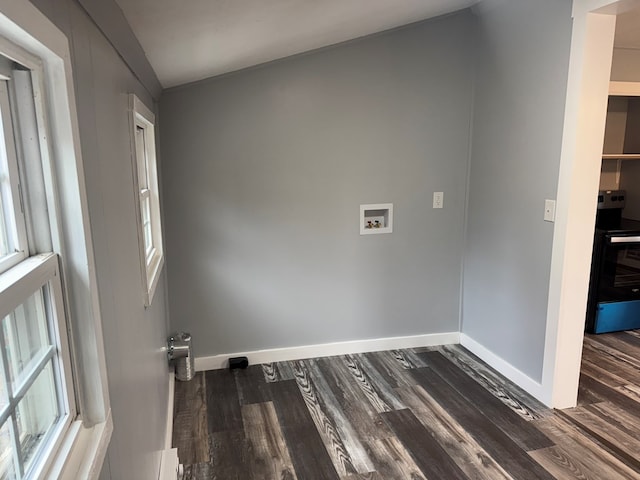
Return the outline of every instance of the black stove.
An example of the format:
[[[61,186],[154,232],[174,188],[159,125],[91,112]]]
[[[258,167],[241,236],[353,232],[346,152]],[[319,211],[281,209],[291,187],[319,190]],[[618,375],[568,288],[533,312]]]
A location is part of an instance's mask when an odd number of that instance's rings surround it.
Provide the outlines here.
[[[624,190],[616,191],[600,191],[598,197],[598,205],[587,309],[586,331],[590,333],[601,333],[640,328],[640,221],[622,217],[626,198]]]

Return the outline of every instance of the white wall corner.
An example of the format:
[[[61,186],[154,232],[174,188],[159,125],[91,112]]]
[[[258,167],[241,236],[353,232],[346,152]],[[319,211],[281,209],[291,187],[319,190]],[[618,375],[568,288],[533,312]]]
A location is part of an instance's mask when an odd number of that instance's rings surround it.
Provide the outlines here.
[[[381,338],[320,344],[263,350],[229,353],[195,358],[195,370],[200,371],[227,368],[229,357],[246,356],[251,364],[267,363],[321,357],[408,348],[453,344],[459,344],[460,332],[446,332],[448,333],[429,334],[410,336]]]
[[[616,16],[589,13],[588,5],[601,7],[606,3],[613,5],[618,2],[591,1],[574,2],[574,15],[559,176],[558,181],[556,221],[554,231],[547,312],[547,323],[542,380],[542,395],[538,398],[553,408],[568,408],[576,405],[592,248],[592,239],[595,222],[596,198],[599,182],[602,150]]]

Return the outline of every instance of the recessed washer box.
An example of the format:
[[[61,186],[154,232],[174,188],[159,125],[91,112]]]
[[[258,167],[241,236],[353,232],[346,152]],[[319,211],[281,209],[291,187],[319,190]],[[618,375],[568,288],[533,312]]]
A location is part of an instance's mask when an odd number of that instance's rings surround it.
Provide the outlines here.
[[[360,235],[392,233],[393,219],[393,204],[389,203],[383,204],[370,204],[360,205]]]

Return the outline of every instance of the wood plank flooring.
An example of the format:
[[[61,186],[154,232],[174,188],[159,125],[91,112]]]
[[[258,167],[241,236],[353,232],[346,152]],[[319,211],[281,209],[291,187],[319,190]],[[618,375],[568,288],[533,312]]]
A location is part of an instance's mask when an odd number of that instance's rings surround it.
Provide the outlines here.
[[[176,382],[173,443],[185,468],[185,480],[438,480],[463,479],[510,480],[579,479],[607,480],[640,479],[640,332],[634,331],[585,337],[578,407],[562,411],[549,410],[460,346],[430,347],[321,358],[250,366],[247,370],[199,372],[191,382]]]

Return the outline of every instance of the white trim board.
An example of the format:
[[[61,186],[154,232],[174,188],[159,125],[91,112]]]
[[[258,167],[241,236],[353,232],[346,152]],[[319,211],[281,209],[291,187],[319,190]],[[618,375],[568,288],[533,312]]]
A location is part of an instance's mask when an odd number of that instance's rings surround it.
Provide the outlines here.
[[[113,420],[109,409],[106,421],[89,428],[82,427],[80,420],[76,422],[77,433],[73,438],[69,438],[68,444],[63,446],[65,455],[60,455],[48,474],[47,478],[56,478],[62,480],[86,479],[91,480],[99,478],[113,430]]]
[[[171,449],[172,447],[173,420],[174,414],[174,406],[175,384],[175,374],[172,370],[169,374],[169,380],[167,412],[165,439],[165,449]]]
[[[460,336],[459,332],[446,332],[448,333],[429,334],[410,336],[382,338],[290,347],[244,352],[229,353],[195,358],[195,370],[200,371],[227,368],[229,357],[246,356],[251,364],[267,363],[328,356],[370,352],[386,350],[452,344],[459,344]]]
[[[544,402],[555,408],[574,408],[577,399],[592,248],[592,239],[602,158],[602,148],[605,128],[607,99],[611,88],[610,77],[615,30],[616,14],[629,8],[640,6],[640,0],[574,0],[572,34],[561,151],[556,197],[557,201],[556,220],[554,228],[547,310],[545,344],[542,379]]]
[[[609,85],[609,95],[620,96],[640,96],[640,82],[633,82],[611,81]]]
[[[537,382],[485,347],[465,334],[460,333],[460,344],[478,357],[502,375],[523,389],[531,395],[549,406],[549,400],[544,394],[544,390],[542,384]]]
[[[175,480],[178,478],[182,478],[182,474],[177,453],[177,448],[171,448],[173,449],[168,449],[161,452],[160,470],[159,473],[158,480]]]

